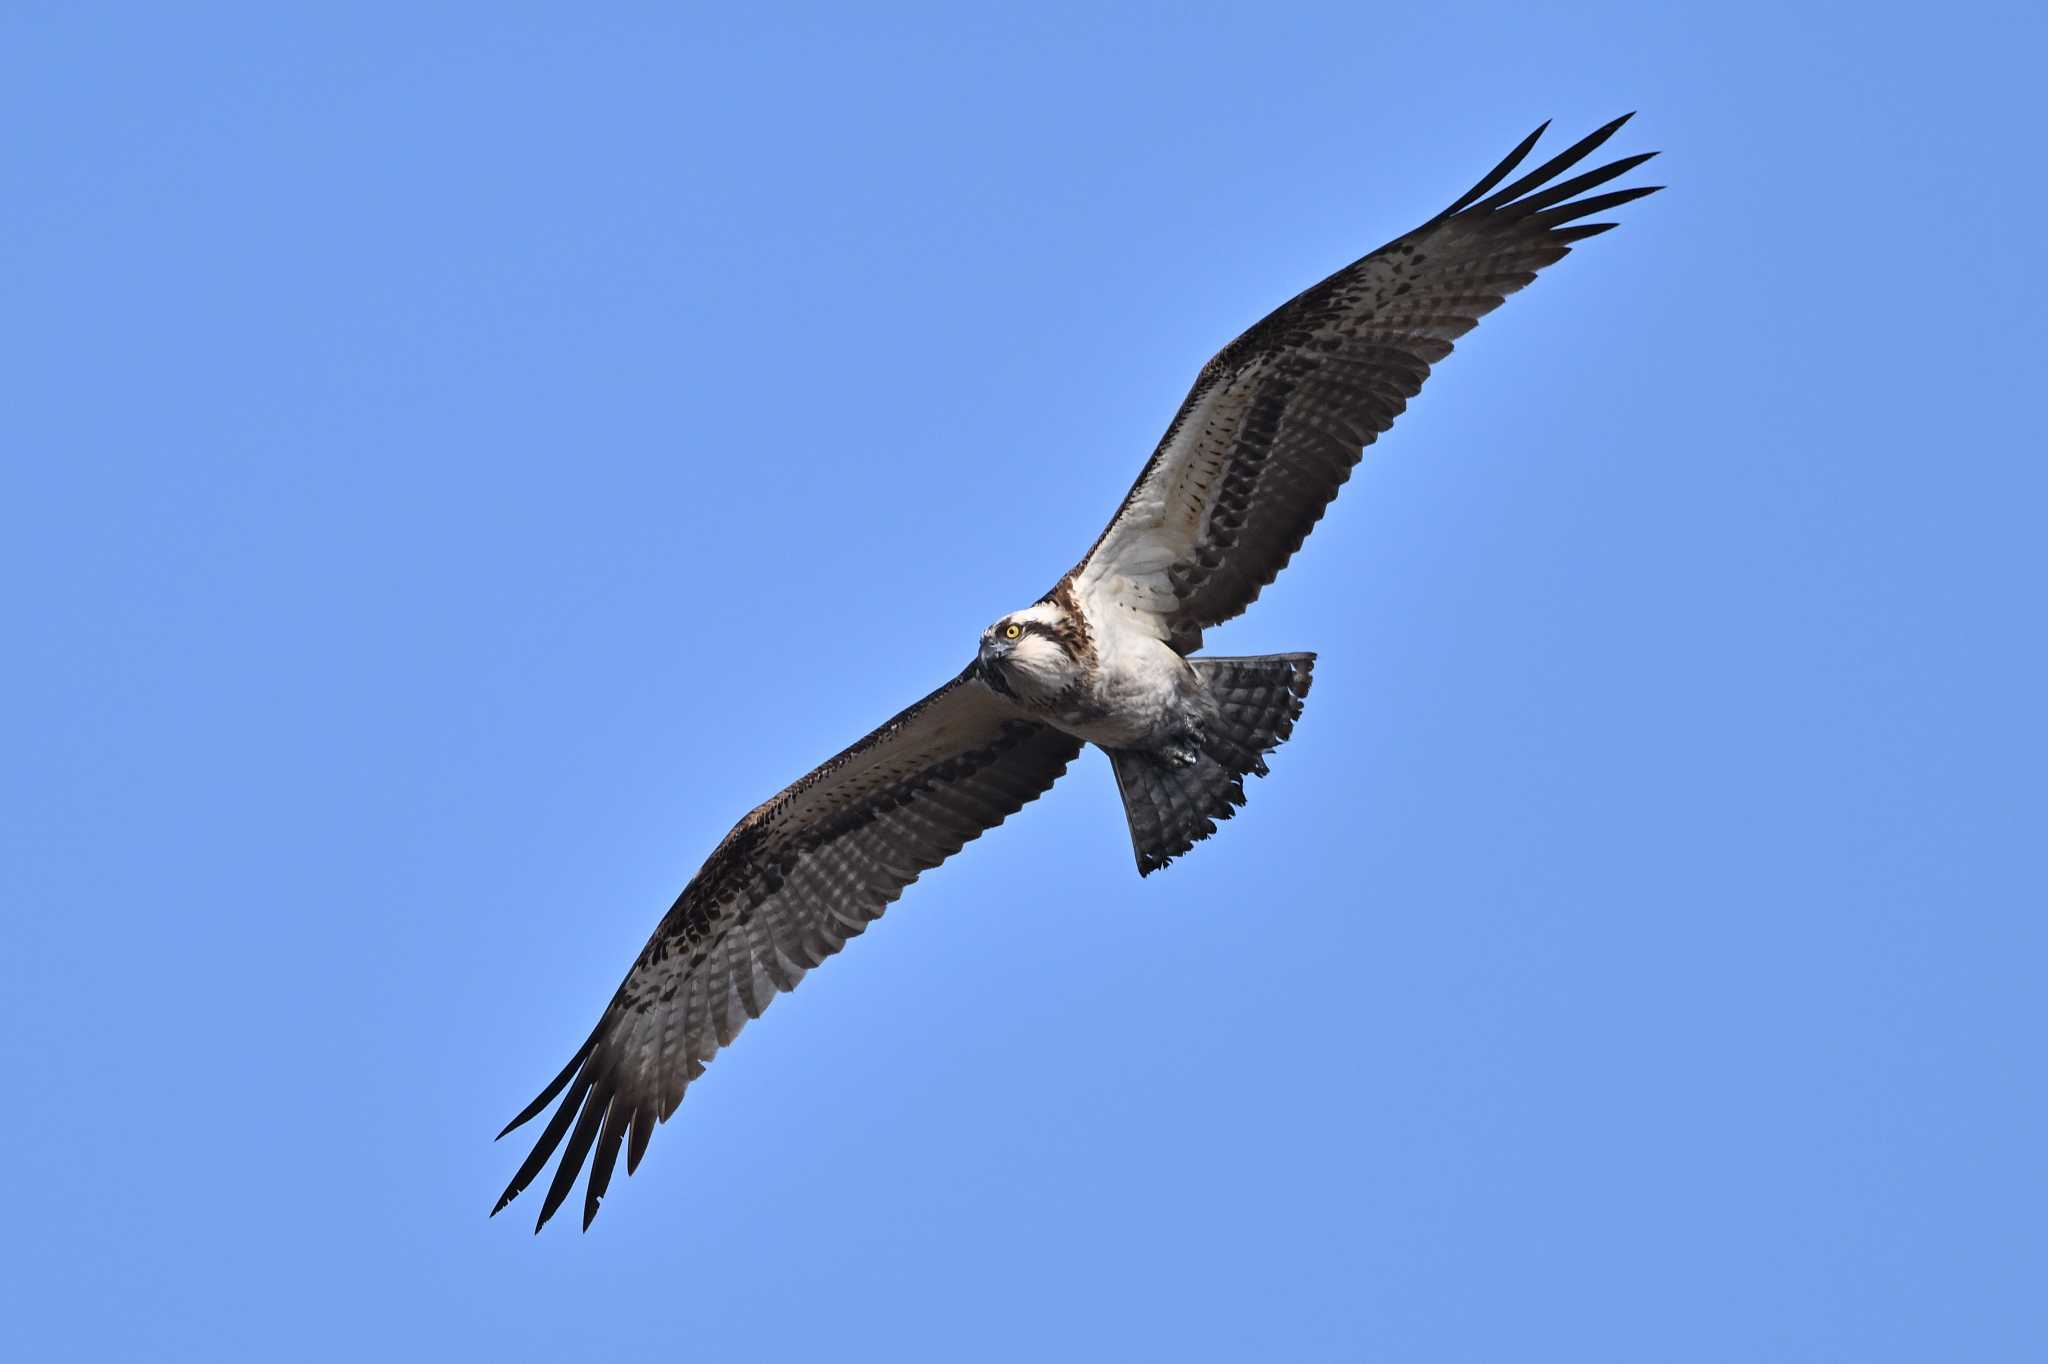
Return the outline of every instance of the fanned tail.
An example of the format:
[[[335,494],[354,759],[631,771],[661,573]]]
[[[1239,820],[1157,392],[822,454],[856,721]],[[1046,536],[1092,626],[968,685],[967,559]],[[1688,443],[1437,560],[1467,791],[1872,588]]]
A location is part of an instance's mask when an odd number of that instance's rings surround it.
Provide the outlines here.
[[[1211,834],[1245,802],[1244,776],[1267,774],[1264,757],[1288,737],[1310,687],[1314,653],[1297,653],[1251,657],[1197,657],[1188,660],[1217,704],[1217,716],[1208,727],[1197,763],[1178,767],[1158,754],[1137,749],[1109,751],[1127,815],[1140,875],[1149,875]]]

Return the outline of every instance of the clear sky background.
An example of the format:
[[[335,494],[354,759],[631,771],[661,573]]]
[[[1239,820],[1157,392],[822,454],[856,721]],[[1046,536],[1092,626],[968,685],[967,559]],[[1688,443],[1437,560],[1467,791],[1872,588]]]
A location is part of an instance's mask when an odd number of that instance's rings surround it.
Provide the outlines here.
[[[2043,849],[2043,23],[2037,7],[1810,5],[1046,9],[1000,21],[890,7],[852,19],[700,7],[123,6],[15,4],[0,17],[4,891],[1,1307],[25,1358],[1845,1360],[2048,1358]],[[1638,107],[1614,151],[1664,150],[1637,180],[1670,183],[1471,334],[1360,471],[1290,571],[1213,649],[1321,651],[1307,715],[1240,817],[1166,874],[1137,878],[1107,764],[1090,754],[1050,796],[928,879],[720,1058],[589,1233],[484,1214],[526,1147],[490,1139],[579,1042],[670,898],[739,814],[962,666],[982,624],[1042,592],[1097,533],[1207,356],[1284,297],[1439,210],[1546,116],[1566,139]]]

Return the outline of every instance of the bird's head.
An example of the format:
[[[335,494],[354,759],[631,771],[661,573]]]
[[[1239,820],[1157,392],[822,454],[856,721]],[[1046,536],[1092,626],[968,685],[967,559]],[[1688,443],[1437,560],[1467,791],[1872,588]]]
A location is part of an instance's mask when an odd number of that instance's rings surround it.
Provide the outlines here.
[[[1017,693],[1029,698],[1048,698],[1070,687],[1078,679],[1083,667],[1081,656],[1084,633],[1067,609],[1053,602],[1043,602],[1003,616],[982,632],[978,657],[983,673],[998,690]]]

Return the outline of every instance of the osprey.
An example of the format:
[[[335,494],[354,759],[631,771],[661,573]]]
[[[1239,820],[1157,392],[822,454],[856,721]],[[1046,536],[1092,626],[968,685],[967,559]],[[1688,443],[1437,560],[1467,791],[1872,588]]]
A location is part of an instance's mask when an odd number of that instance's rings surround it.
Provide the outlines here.
[[[721,842],[662,919],[590,1035],[552,1082],[500,1133],[501,1138],[561,1100],[492,1212],[507,1206],[561,1149],[535,1228],[548,1222],[589,1160],[582,1224],[590,1226],[623,1148],[629,1174],[705,1065],[773,1000],[865,929],[913,880],[1043,793],[1090,742],[1110,756],[1141,876],[1159,869],[1209,835],[1245,801],[1243,782],[1290,733],[1309,690],[1314,654],[1195,658],[1204,630],[1240,614],[1288,562],[1362,456],[1476,321],[1608,223],[1582,221],[1661,187],[1588,193],[1653,156],[1632,155],[1560,180],[1627,120],[1623,116],[1502,187],[1548,127],[1539,127],[1465,195],[1429,221],[1294,297],[1229,344],[1207,364],[1120,508],[1088,554],[1037,603],[994,621],[962,673],[749,813]]]

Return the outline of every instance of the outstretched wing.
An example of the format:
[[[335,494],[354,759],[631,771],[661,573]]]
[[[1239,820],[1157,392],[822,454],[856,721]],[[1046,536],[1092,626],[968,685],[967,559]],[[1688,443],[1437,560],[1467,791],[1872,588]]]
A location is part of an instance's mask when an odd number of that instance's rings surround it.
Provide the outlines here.
[[[1242,612],[1289,561],[1369,445],[1392,424],[1457,338],[1576,243],[1615,225],[1579,221],[1655,191],[1650,187],[1586,194],[1655,155],[1633,155],[1557,181],[1613,134],[1624,115],[1498,191],[1545,130],[1540,127],[1472,189],[1438,216],[1291,299],[1224,348],[1205,368],[1113,521],[1067,582],[1093,611],[1146,622],[1184,654],[1199,646],[1202,631]]]
[[[559,1146],[563,1151],[536,1222],[536,1232],[561,1205],[586,1159],[593,1158],[584,1201],[584,1227],[594,1218],[623,1144],[629,1175],[638,1165],[656,1123],[667,1120],[708,1061],[772,1000],[867,927],[913,880],[1047,790],[1081,749],[1081,742],[1029,719],[978,681],[973,667],[751,812],[726,837],[666,914],[589,1037],[561,1073],[504,1130],[509,1133],[561,1098],[550,1120],[492,1211],[495,1216],[535,1178]]]

